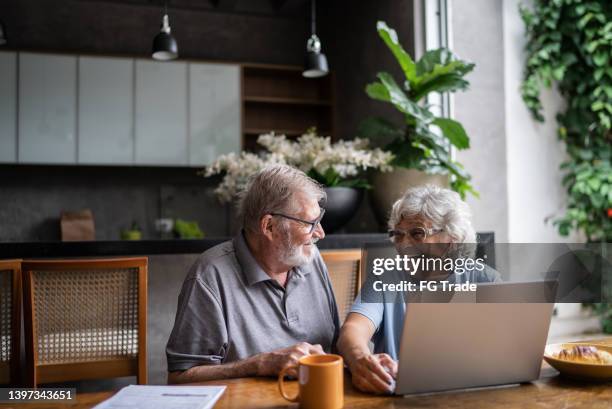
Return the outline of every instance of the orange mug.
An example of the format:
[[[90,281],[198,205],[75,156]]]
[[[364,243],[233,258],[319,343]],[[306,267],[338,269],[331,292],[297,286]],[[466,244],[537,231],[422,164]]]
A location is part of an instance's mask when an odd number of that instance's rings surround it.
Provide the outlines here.
[[[298,375],[299,391],[297,395],[293,397],[288,396],[285,391],[284,382],[284,378],[287,371],[293,367],[290,366],[283,369],[279,374],[278,380],[280,393],[283,398],[291,402],[299,402],[301,408],[308,409],[338,409],[343,407],[344,401],[343,360],[341,356],[332,354],[322,354],[318,355],[309,355],[301,358],[298,362]]]

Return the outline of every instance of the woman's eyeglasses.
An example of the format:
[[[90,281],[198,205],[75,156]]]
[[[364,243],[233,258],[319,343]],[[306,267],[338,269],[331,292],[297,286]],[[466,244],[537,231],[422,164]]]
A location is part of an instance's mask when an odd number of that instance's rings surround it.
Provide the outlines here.
[[[424,242],[428,237],[438,234],[444,231],[443,229],[437,229],[421,227],[416,227],[407,231],[399,229],[389,230],[388,233],[392,241],[402,241],[409,237],[415,242],[420,243]]]
[[[280,213],[270,213],[270,215],[275,216],[282,217],[291,220],[299,222],[310,226],[308,233],[309,234],[310,234],[314,231],[316,227],[321,221],[325,213],[325,208],[321,208],[321,211],[319,216],[313,221],[309,221],[298,218]]]

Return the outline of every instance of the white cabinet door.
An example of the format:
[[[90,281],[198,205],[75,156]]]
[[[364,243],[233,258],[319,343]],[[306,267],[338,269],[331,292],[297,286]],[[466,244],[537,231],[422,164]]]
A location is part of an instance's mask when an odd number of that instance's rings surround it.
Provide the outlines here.
[[[187,143],[187,64],[182,62],[161,62],[136,60],[136,110],[135,133],[135,160],[136,164],[157,165],[172,165],[183,166],[188,164]]]
[[[189,122],[190,126],[189,151],[189,166],[203,166],[212,163],[219,155],[231,152],[239,152],[241,148],[241,110],[240,87],[240,74],[239,67],[235,65],[224,64],[190,63],[189,68]]]
[[[14,163],[18,160],[16,151],[17,145],[16,121],[17,109],[17,57],[15,52],[1,52],[0,55],[0,163]]]
[[[133,108],[133,93],[134,61],[130,59],[89,57],[79,57],[79,84],[78,163],[89,164],[132,164],[134,151],[133,122],[134,115]]]
[[[20,163],[55,163],[72,164],[76,163],[76,105],[77,57],[46,54],[19,53],[19,140],[18,159]]]

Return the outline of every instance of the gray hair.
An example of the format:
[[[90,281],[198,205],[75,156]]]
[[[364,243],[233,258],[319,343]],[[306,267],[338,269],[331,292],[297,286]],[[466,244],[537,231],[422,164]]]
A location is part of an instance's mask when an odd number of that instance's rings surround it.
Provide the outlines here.
[[[402,218],[419,216],[432,222],[434,228],[443,229],[451,238],[454,243],[476,243],[476,235],[471,222],[471,212],[468,205],[460,198],[459,194],[451,190],[429,184],[422,186],[409,188],[401,198],[395,202],[392,208],[388,224],[390,229],[394,229]]]
[[[326,194],[321,185],[301,171],[288,165],[269,165],[251,177],[245,189],[240,195],[238,208],[243,227],[253,233],[258,232],[261,218],[267,214],[278,212],[290,212],[297,211],[295,203],[292,199],[293,194],[303,193],[320,202],[326,199]]]

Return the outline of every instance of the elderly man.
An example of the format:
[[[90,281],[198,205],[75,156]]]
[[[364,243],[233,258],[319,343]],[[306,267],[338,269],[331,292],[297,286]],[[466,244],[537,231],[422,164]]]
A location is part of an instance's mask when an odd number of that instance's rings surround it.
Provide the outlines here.
[[[475,243],[476,237],[471,222],[469,209],[456,192],[430,185],[408,189],[404,196],[393,205],[389,221],[390,234],[399,254],[406,254],[408,248],[418,248],[431,257],[455,257],[470,246],[464,243]],[[406,302],[362,302],[363,291],[369,291],[365,285],[361,293],[357,298],[342,328],[338,343],[338,349],[345,359],[352,373],[352,381],[355,386],[363,391],[377,393],[391,393],[397,371],[398,350],[407,306]],[[490,282],[499,280],[498,273],[488,267],[482,271],[470,270],[460,275],[452,274],[456,284],[468,281],[473,282]],[[369,341],[374,342],[374,354],[369,349]]]
[[[296,363],[303,355],[328,353],[336,342],[339,326],[337,308],[327,270],[314,243],[325,236],[320,223],[325,211],[318,205],[325,197],[325,193],[317,183],[298,170],[287,166],[271,166],[254,175],[241,199],[240,207],[243,229],[233,240],[223,243],[204,252],[194,264],[184,282],[179,299],[175,324],[166,348],[170,384],[234,377],[277,375],[282,368]]]

